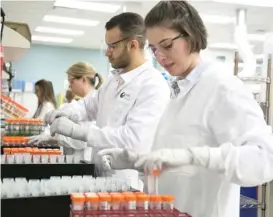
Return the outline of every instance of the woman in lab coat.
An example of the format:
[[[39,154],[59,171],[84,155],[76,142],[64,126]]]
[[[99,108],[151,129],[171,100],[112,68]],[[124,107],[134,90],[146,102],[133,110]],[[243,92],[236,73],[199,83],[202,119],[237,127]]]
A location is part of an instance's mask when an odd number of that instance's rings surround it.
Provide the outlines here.
[[[273,140],[272,129],[267,126],[261,109],[251,93],[247,89],[241,81],[230,72],[225,70],[225,66],[220,63],[206,62],[200,58],[200,51],[207,48],[207,31],[197,11],[186,1],[161,1],[148,13],[145,19],[146,30],[150,48],[157,60],[170,74],[177,78],[171,83],[172,94],[170,102],[165,111],[158,126],[151,153],[140,156],[128,150],[116,149],[106,149],[101,151],[97,160],[105,169],[123,169],[128,168],[141,170],[150,173],[155,169],[161,170],[161,174],[159,178],[159,193],[175,195],[175,206],[180,210],[188,213],[194,217],[239,217],[240,186],[253,186],[260,185],[273,179]]]
[[[56,103],[53,86],[51,81],[48,81],[43,79],[38,81],[35,84],[35,93],[38,99],[38,106],[33,116],[33,118],[40,119],[44,119],[45,114],[55,109],[56,107]]]
[[[79,62],[72,65],[67,71],[68,80],[70,85],[70,89],[72,93],[80,97],[84,97],[88,95],[88,94],[92,94],[94,90],[98,89],[103,83],[103,79],[101,75],[96,72],[93,66],[88,63],[83,62]],[[46,132],[40,135],[32,137],[31,138],[30,142],[38,144],[43,142],[46,143],[54,144],[58,143],[59,145],[63,146],[63,153],[66,155],[70,155],[74,154],[80,156],[84,160],[90,160],[91,156],[91,148],[89,147],[82,148],[84,142],[60,135],[56,135],[55,137],[51,137],[47,128]],[[84,122],[80,124],[86,125],[95,124],[90,122]],[[62,107],[65,108],[65,105]]]

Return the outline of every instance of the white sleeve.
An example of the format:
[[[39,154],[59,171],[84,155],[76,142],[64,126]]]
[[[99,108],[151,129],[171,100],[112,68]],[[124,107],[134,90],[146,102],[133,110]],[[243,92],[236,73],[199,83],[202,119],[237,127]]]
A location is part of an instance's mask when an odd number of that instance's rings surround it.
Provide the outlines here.
[[[43,102],[42,108],[39,115],[35,118],[39,119],[44,120],[45,115],[49,112],[55,109],[54,105],[53,104],[49,102],[45,102],[44,104]]]
[[[93,92],[89,94],[81,100],[72,102],[66,105],[61,108],[63,110],[69,109],[74,111],[77,115],[79,117],[79,121],[95,121],[97,116],[98,108],[98,104],[100,92],[101,89],[98,90]]]
[[[139,94],[135,104],[128,114],[126,122],[124,125],[117,127],[112,127],[108,126],[101,128],[94,126],[90,126],[89,133],[87,139],[87,145],[96,148],[125,148],[130,149],[139,153],[145,153],[149,152],[153,141],[153,139],[157,126],[170,97],[170,91],[167,83],[162,83],[162,85],[146,85],[146,87],[143,87]]]
[[[242,186],[255,186],[269,181],[273,179],[273,140],[272,129],[266,125],[262,111],[258,104],[254,99],[251,93],[248,93],[244,88],[242,84],[237,87],[231,88],[222,95],[218,102],[214,104],[214,112],[211,112],[208,125],[215,137],[217,143],[221,144],[220,147],[208,148],[209,154],[208,168],[215,169],[221,171],[230,181]]]

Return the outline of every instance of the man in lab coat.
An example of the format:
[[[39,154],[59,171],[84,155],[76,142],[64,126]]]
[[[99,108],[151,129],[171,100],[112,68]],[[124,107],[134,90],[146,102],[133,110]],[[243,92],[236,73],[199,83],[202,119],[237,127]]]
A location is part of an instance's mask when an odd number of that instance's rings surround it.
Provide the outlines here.
[[[50,125],[51,135],[59,134],[71,137],[79,140],[86,141],[87,145],[94,148],[93,154],[98,150],[106,148],[124,148],[129,149],[140,154],[149,153],[157,125],[169,99],[170,93],[168,85],[161,73],[145,60],[144,53],[144,47],[146,40],[145,30],[143,18],[138,14],[126,12],[118,15],[110,19],[105,25],[106,31],[105,40],[107,47],[105,54],[108,58],[114,70],[108,80],[95,94],[86,97],[78,102],[73,103],[64,109],[56,110],[47,114],[45,120]],[[116,174],[133,180],[132,187],[138,187],[138,171],[128,170],[126,171],[118,171]],[[96,125],[87,127],[77,124],[81,121],[87,121],[96,121]]]

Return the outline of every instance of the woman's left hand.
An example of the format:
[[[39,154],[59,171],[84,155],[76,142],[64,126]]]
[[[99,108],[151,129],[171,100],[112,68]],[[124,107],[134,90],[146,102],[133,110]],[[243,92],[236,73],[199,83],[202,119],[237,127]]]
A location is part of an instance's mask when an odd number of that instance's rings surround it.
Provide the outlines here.
[[[146,173],[151,174],[154,170],[158,170],[160,171],[171,168],[183,166],[191,164],[193,159],[192,153],[187,149],[161,149],[156,151],[155,151],[143,156],[138,159],[134,166],[136,168],[143,168],[145,172]]]

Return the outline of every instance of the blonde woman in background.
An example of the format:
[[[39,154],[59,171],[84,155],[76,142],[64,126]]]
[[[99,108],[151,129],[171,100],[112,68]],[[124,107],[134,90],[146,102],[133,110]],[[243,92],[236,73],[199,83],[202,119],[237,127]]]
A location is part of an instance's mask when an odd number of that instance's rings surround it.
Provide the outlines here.
[[[35,93],[38,99],[38,106],[33,116],[33,118],[42,119],[44,119],[45,114],[55,109],[56,107],[56,100],[55,98],[53,86],[51,81],[48,81],[43,79],[38,81],[35,84]]]
[[[95,71],[94,67],[88,63],[83,62],[79,62],[74,64],[67,70],[67,74],[69,83],[69,87],[72,93],[80,97],[84,97],[88,95],[93,93],[93,91],[99,89],[103,82],[103,77]],[[37,136],[31,137],[30,142],[38,144],[43,142],[46,143],[54,144],[58,143],[59,145],[63,146],[63,151],[65,155],[71,155],[73,154],[81,157],[82,160],[90,161],[91,157],[92,149],[86,146],[86,142],[81,141],[73,139],[72,138],[60,135],[56,135],[55,137],[51,137],[48,132],[44,132],[46,133]],[[82,122],[81,124],[86,125],[90,125],[95,123],[92,122]],[[61,108],[66,108],[64,107],[70,103],[68,103]],[[83,146],[84,143],[84,148]]]

